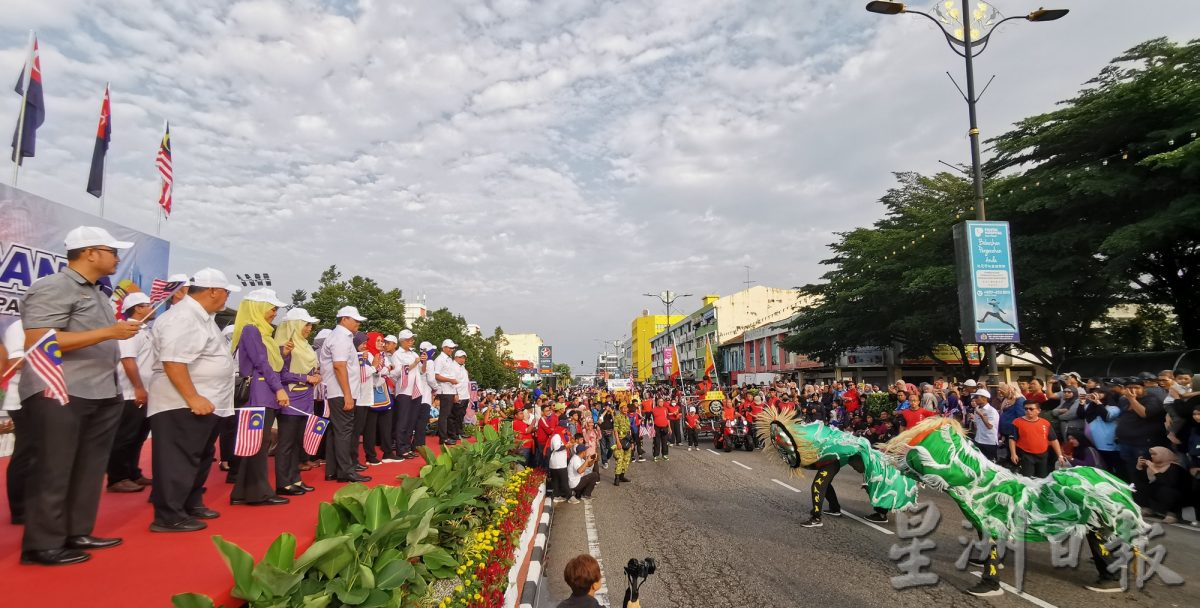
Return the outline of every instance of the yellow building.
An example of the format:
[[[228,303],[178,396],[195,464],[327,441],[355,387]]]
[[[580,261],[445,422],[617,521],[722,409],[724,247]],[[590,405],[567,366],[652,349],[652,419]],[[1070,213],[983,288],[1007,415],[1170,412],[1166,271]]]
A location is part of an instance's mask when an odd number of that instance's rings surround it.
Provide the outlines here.
[[[686,315],[671,315],[669,321],[667,315],[651,315],[644,309],[641,315],[633,320],[631,325],[632,349],[632,363],[636,372],[636,381],[643,382],[652,377],[652,371],[650,339],[664,330],[670,325],[684,319]]]

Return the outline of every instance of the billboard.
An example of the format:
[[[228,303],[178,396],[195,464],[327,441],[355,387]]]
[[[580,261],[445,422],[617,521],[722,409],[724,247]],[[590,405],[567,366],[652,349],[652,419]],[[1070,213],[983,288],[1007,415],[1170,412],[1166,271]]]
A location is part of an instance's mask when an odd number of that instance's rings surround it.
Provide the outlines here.
[[[541,374],[549,374],[553,373],[553,368],[552,347],[547,345],[539,346],[538,355],[538,372]]]
[[[960,316],[960,329],[963,341],[968,344],[1015,343],[1020,341],[1016,295],[1008,223],[1000,221],[966,221],[955,226],[954,237],[957,262]]]
[[[67,264],[63,241],[67,232],[81,225],[97,226],[108,230],[116,239],[133,242],[133,248],[122,252],[116,274],[101,280],[112,286],[127,278],[148,294],[153,279],[167,277],[170,244],[164,240],[6,185],[0,185],[0,332],[19,317],[21,300],[29,286],[39,278],[55,273]]]

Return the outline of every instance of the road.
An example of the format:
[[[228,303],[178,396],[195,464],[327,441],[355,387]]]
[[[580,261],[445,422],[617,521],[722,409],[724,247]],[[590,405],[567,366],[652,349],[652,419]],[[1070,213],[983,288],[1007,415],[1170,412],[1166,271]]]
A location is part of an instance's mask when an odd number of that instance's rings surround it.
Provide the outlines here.
[[[889,557],[889,548],[897,541],[895,520],[881,527],[848,517],[825,517],[823,528],[807,529],[798,525],[808,517],[810,473],[803,479],[788,478],[788,471],[763,452],[711,452],[711,442],[703,442],[700,452],[674,447],[669,462],[633,463],[629,475],[633,483],[612,487],[612,469],[604,470],[591,505],[555,504],[539,608],[551,608],[571,593],[561,578],[564,563],[576,554],[590,552],[601,557],[609,605],[619,606],[627,584],[621,568],[631,558],[655,557],[659,569],[642,588],[641,603],[644,608],[699,608],[828,606],[832,607],[993,606],[1019,608],[1042,607],[1194,607],[1200,605],[1200,528],[1165,525],[1165,535],[1154,540],[1168,549],[1164,564],[1183,577],[1184,585],[1168,586],[1155,577],[1141,591],[1132,585],[1129,593],[1099,594],[1082,588],[1097,576],[1084,545],[1078,569],[1052,568],[1048,543],[1029,543],[1025,553],[1024,597],[1010,591],[997,598],[977,598],[964,592],[976,583],[975,568],[960,572],[954,564],[963,550],[958,537],[973,534],[961,528],[961,512],[944,494],[927,488],[921,492],[920,502],[932,502],[941,510],[942,522],[931,537],[938,549],[924,553],[933,560],[927,569],[941,577],[937,585],[894,590],[889,579],[902,573]],[[847,467],[834,480],[843,511],[861,517],[871,512],[859,476]],[[1014,586],[1014,558],[1009,555],[1001,581]],[[593,543],[589,549],[588,509],[591,513]]]

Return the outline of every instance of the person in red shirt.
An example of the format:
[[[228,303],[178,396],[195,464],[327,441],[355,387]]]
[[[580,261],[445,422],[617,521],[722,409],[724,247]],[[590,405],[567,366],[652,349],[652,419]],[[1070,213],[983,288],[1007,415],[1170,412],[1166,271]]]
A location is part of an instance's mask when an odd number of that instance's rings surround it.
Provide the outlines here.
[[[859,395],[856,386],[852,383],[848,382],[846,385],[847,387],[842,396],[844,406],[848,414],[852,414],[858,410],[860,406]]]
[[[1013,421],[1016,435],[1008,439],[1010,458],[1013,464],[1019,466],[1022,475],[1040,478],[1045,478],[1050,474],[1051,468],[1048,456],[1051,448],[1056,453],[1058,462],[1063,463],[1067,462],[1053,428],[1049,421],[1040,417],[1040,405],[1026,400],[1024,407],[1024,416]]]
[[[938,415],[936,413],[920,407],[910,407],[899,412],[902,426],[906,429],[910,429],[923,420],[929,417]]]
[[[655,431],[653,442],[653,461],[658,462],[661,453],[663,461],[668,460],[669,440],[669,415],[667,406],[665,400],[659,399],[654,402],[654,406],[651,409]]]
[[[532,453],[534,445],[533,436],[530,422],[533,418],[534,407],[531,405],[527,407],[516,411],[513,423],[513,429],[518,441],[518,451],[524,458],[524,464],[528,467],[533,467],[533,462]]]
[[[671,433],[670,440],[674,446],[680,446],[682,441],[682,409],[677,400],[672,400],[667,406],[667,417],[669,422]]]
[[[698,443],[698,436],[699,416],[695,407],[689,407],[685,419],[685,433],[688,445],[688,452],[694,449],[699,450]]]

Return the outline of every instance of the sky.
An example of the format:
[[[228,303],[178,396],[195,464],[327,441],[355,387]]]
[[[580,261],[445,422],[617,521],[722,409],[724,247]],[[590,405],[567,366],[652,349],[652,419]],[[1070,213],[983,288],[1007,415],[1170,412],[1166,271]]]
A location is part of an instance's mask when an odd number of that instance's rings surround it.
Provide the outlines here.
[[[153,163],[164,120],[171,122],[175,172],[175,211],[160,233],[172,243],[171,271],[186,273],[210,265],[228,272],[269,272],[280,295],[314,287],[319,273],[330,264],[458,312],[487,331],[534,332],[555,348],[555,361],[591,368],[605,341],[624,339],[642,309],[663,313],[662,303],[641,294],[668,290],[696,295],[676,302],[673,311],[693,311],[704,294],[728,294],[753,284],[788,288],[817,281],[835,233],[872,224],[895,171],[933,172],[969,160],[966,107],[945,71],[962,81],[962,65],[932,23],[913,15],[879,16],[863,11],[864,0],[410,1],[361,0],[311,1],[0,0],[0,75],[21,71],[29,29],[38,32],[48,117],[18,185],[26,190],[96,214],[99,202],[84,192],[104,82],[112,82],[113,130],[105,217],[147,232],[156,230],[157,175]],[[1162,35],[1181,42],[1200,33],[1200,11],[1193,0],[1066,0],[1070,15],[1054,23],[1009,22],[975,64],[980,85],[996,76],[978,107],[984,138],[1070,97],[1114,56],[1142,41]],[[994,0],[1005,16],[1024,14],[1051,0]],[[0,96],[0,125],[15,125],[20,98]]]

